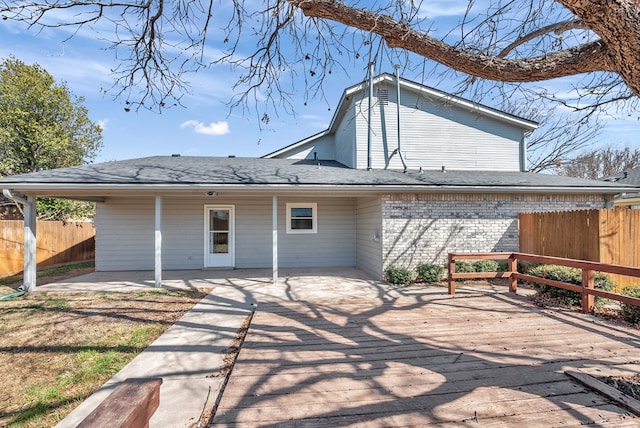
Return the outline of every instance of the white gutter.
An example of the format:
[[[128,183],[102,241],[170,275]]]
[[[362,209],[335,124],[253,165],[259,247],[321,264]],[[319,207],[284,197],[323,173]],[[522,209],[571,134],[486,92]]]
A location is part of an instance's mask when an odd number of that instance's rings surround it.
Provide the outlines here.
[[[401,149],[401,108],[400,104],[401,100],[400,79],[399,71],[400,65],[395,65],[395,69],[397,97],[396,101],[397,109],[397,152],[403,166],[405,174],[407,171],[407,165],[404,159]]]
[[[371,157],[372,145],[372,112],[373,108],[372,104],[373,94],[373,80],[374,64],[371,62],[369,65],[368,104],[368,120],[367,127],[368,125],[367,144],[367,171],[370,171],[372,168],[372,161]]]
[[[611,194],[627,192],[638,188],[632,187],[587,187],[565,186],[497,186],[434,185],[424,184],[392,185],[376,184],[292,184],[287,183],[277,184],[140,184],[102,184],[84,185],[79,187],[77,183],[53,184],[38,183],[30,184],[23,184],[12,186],[21,190],[37,191],[41,196],[51,196],[54,191],[74,191],[80,194],[84,192],[137,191],[176,191],[180,192],[185,190],[202,191],[204,197],[206,191],[253,190],[266,191],[298,191],[302,190],[317,191],[354,190],[394,192],[445,192],[488,191],[494,193],[512,193],[516,192],[527,193],[604,193]]]
[[[528,172],[527,150],[527,140],[526,133],[522,133],[522,135],[520,145],[520,160],[521,172]]]
[[[20,203],[26,205],[28,202],[26,196],[22,195],[15,195],[12,193],[10,189],[4,188],[3,191],[3,195],[7,198],[17,203]]]

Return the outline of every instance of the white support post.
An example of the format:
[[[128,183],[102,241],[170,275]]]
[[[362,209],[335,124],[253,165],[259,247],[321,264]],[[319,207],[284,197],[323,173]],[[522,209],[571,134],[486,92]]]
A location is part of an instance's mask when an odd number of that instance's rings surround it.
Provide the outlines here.
[[[27,196],[27,202],[24,207],[24,255],[23,278],[24,276],[23,288],[28,292],[34,291],[36,287],[36,272],[37,262],[36,258],[37,254],[36,235],[36,220],[37,216],[36,209],[36,198],[33,196]]]
[[[277,285],[278,279],[278,222],[277,217],[278,207],[277,196],[273,196],[272,209],[272,236],[273,244],[272,253],[273,257],[272,261],[273,277],[273,283]]]
[[[162,287],[162,196],[156,196],[155,201],[155,287]]]

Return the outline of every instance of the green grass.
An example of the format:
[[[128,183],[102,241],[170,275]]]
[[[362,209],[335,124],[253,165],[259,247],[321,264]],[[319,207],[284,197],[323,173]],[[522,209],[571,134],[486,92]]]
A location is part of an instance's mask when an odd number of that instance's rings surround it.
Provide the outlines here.
[[[0,374],[0,383],[3,387],[3,410],[0,414],[0,426],[27,428],[54,426],[81,402],[114,375],[165,331],[189,308],[204,297],[204,293],[193,290],[168,290],[160,289],[129,294],[115,293],[106,294],[76,293],[66,295],[55,293],[33,294],[3,302],[0,313],[0,323],[5,329],[6,334],[0,335],[0,347],[8,350],[0,354],[0,364],[4,369]]]
[[[200,292],[196,290],[182,289],[150,289],[152,290],[141,291],[130,294],[136,298],[152,296],[162,296],[185,297],[192,297]]]
[[[91,268],[95,267],[95,263],[92,261],[88,262],[76,263],[67,264],[60,266],[55,267],[41,270],[37,273],[37,277],[45,277],[61,275],[68,273],[72,270],[79,269]]]
[[[100,384],[117,373],[136,355],[144,349],[166,329],[160,325],[141,326],[130,331],[120,332],[104,338],[101,345],[95,346],[88,346],[73,353],[70,357],[70,364],[56,373],[53,385],[41,386],[31,386],[24,389],[23,394],[25,402],[31,403],[29,408],[8,422],[7,427],[14,427],[31,426],[35,422],[37,426],[46,426],[54,421],[47,417],[53,408],[72,404],[92,390],[96,384]]]
[[[95,267],[95,263],[91,261],[89,262],[73,263],[55,267],[42,269],[37,272],[37,278],[44,278],[63,275],[68,273],[73,270],[90,268]],[[22,284],[23,275],[15,275],[10,277],[0,278],[0,286],[11,287]]]

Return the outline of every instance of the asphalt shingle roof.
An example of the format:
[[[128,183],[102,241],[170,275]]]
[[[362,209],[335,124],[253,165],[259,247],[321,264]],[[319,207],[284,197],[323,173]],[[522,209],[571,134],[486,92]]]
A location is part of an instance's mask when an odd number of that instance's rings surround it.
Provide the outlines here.
[[[232,185],[316,185],[349,187],[354,186],[405,186],[446,187],[451,186],[480,187],[585,188],[621,188],[621,182],[608,182],[534,173],[483,171],[450,171],[444,172],[431,170],[403,172],[395,170],[360,170],[348,168],[336,161],[320,161],[283,159],[155,156],[143,158],[63,168],[7,177],[0,179],[0,187],[14,187],[21,184],[36,188],[39,183],[50,188],[65,184],[76,184],[79,189],[86,185],[187,185],[191,184]]]
[[[619,184],[626,184],[631,185],[640,186],[640,167],[636,168],[630,169],[620,174],[610,177],[605,178],[604,180],[609,181],[615,182]]]

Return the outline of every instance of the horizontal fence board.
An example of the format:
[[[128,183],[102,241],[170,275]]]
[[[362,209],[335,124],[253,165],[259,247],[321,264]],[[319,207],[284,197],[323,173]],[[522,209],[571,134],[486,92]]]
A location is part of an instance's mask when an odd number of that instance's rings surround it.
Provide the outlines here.
[[[78,222],[38,221],[36,227],[37,267],[49,266],[71,262],[90,260],[95,258],[95,229],[92,222]],[[24,241],[24,222],[20,220],[0,220],[0,277],[10,276],[22,272],[24,263],[23,259]]]
[[[583,292],[583,287],[579,285],[571,284],[545,278],[538,277],[530,275],[518,273],[513,273],[513,277],[520,280],[547,285],[572,291],[579,292]]]
[[[456,273],[452,274],[452,279],[482,279],[503,278],[508,278],[513,274],[510,272],[472,272],[470,273]]]
[[[494,253],[454,253],[456,260],[505,260],[509,258],[512,253],[508,252],[496,252]]]
[[[588,296],[596,296],[618,301],[625,304],[636,306],[640,306],[640,298],[623,295],[618,293],[601,290],[593,288],[593,272],[607,272],[624,275],[636,281],[640,278],[640,268],[633,268],[625,266],[607,264],[595,262],[556,257],[519,253],[506,253],[509,257],[510,265],[508,272],[481,272],[455,273],[455,262],[461,259],[496,259],[503,258],[505,253],[476,253],[472,254],[448,253],[449,262],[448,283],[449,294],[455,294],[455,279],[466,279],[505,277],[510,279],[509,289],[514,293],[517,289],[516,279],[533,283],[537,283],[581,293],[583,298],[583,312],[590,312],[593,308],[593,298]],[[577,268],[582,270],[582,284],[578,285],[516,272],[518,260],[543,263],[553,265]]]

